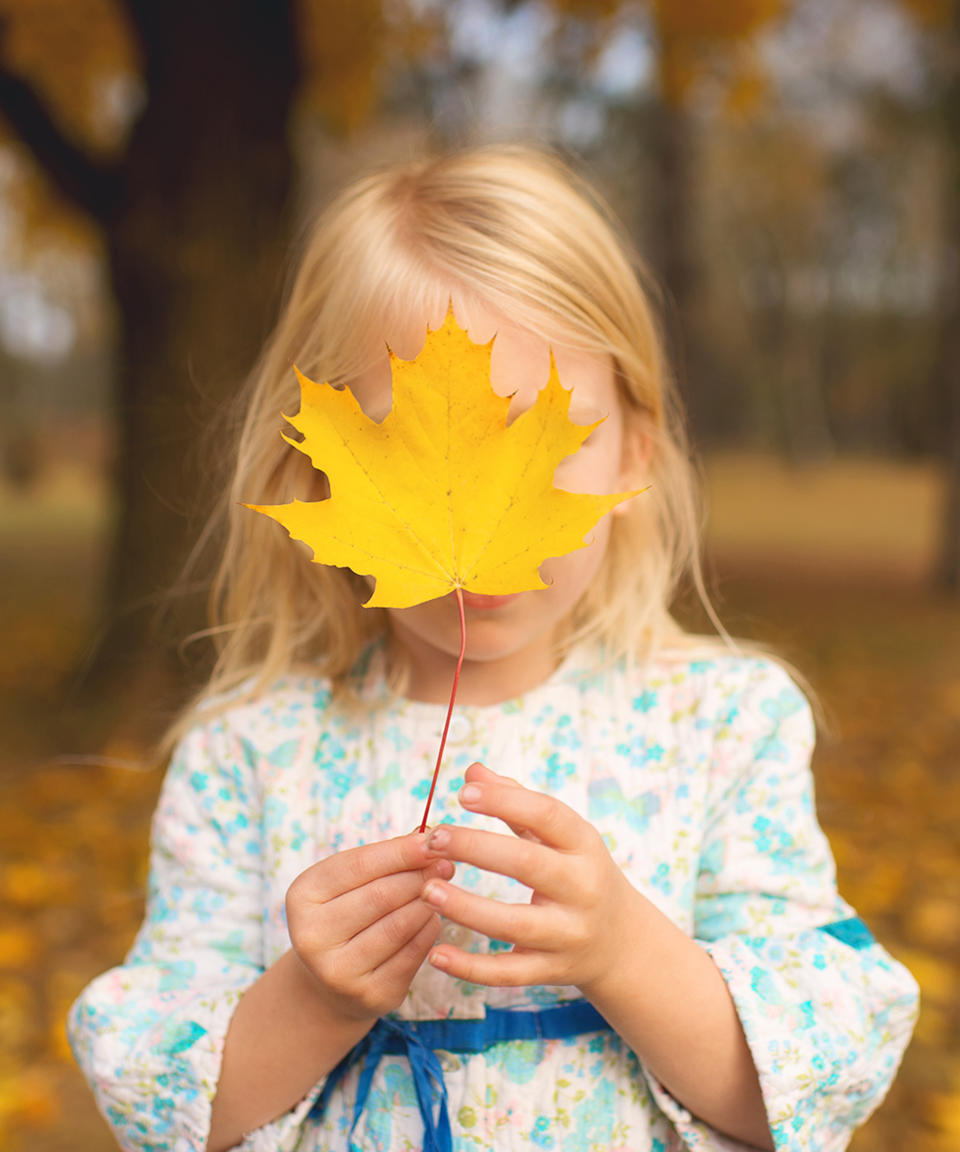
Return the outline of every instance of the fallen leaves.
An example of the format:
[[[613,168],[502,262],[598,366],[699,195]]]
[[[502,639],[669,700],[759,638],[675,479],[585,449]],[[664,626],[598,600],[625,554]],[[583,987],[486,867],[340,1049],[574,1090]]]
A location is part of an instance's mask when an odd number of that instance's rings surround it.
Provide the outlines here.
[[[142,918],[148,827],[162,775],[158,772],[84,764],[40,764],[30,769],[5,763],[0,782],[0,839],[4,846],[4,867],[0,873],[0,1145],[6,1152],[81,1147],[87,1152],[115,1147],[74,1064],[64,1031],[67,1009],[88,981],[123,957]]]

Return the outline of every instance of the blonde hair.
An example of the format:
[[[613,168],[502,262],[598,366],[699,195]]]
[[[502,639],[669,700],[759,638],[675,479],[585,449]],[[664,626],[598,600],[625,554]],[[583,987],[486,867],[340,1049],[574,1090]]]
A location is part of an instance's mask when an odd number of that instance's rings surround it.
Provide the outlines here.
[[[257,695],[280,676],[306,666],[342,687],[365,645],[387,631],[383,610],[362,608],[370,589],[347,570],[310,563],[275,523],[240,506],[245,501],[272,504],[307,496],[314,474],[302,454],[282,444],[280,412],[295,412],[300,399],[292,363],[311,378],[343,384],[369,367],[371,352],[365,334],[383,332],[390,318],[428,305],[439,289],[457,285],[534,331],[549,336],[561,330],[585,350],[611,355],[627,420],[642,420],[651,449],[647,471],[651,489],[612,522],[607,554],[599,573],[575,610],[565,641],[592,635],[602,640],[610,653],[646,656],[712,641],[684,634],[669,612],[681,576],[690,577],[717,628],[701,574],[697,485],[652,303],[657,291],[613,219],[590,186],[552,154],[520,146],[488,146],[397,165],[363,178],[338,195],[309,232],[281,316],[250,379],[234,477],[219,514],[226,519],[226,542],[210,598],[210,629],[219,657],[205,694]],[[173,728],[174,737],[193,721],[196,703]]]

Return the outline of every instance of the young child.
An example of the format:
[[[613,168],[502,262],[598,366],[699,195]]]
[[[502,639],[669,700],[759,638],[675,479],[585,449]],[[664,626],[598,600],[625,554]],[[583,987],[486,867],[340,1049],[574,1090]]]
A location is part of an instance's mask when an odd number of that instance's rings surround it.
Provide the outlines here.
[[[661,1152],[674,1149],[841,1150],[888,1090],[917,1013],[917,987],[837,894],[831,853],[815,818],[809,759],[814,734],[807,702],[777,662],[683,632],[668,613],[677,578],[699,575],[693,486],[650,305],[613,226],[591,191],[553,158],[520,148],[498,146],[400,166],[362,180],[339,197],[309,237],[286,306],[254,377],[232,490],[223,503],[230,527],[216,593],[220,657],[211,688],[182,721],[155,819],[147,918],[125,963],[92,982],[70,1012],[71,1044],[122,1147],[160,1152],[466,1149]],[[280,438],[281,415],[299,404],[294,362],[310,378],[351,388],[369,416],[380,420],[392,404],[387,347],[410,360],[452,303],[459,326],[493,345],[492,384],[521,413],[546,382],[551,347],[577,423],[607,418],[556,474],[557,487],[594,493],[651,487],[608,514],[583,548],[542,566],[548,589],[509,596],[466,595],[468,650],[429,833],[417,832],[459,649],[458,609],[451,595],[408,609],[363,609],[370,581],[317,563],[275,523],[239,505],[322,498],[326,480]]]

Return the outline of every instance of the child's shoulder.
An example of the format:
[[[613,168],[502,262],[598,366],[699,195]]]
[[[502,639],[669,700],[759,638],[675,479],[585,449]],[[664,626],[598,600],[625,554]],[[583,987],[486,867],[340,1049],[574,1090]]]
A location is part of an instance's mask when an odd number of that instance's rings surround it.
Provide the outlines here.
[[[725,706],[748,705],[762,708],[764,700],[792,698],[799,705],[806,705],[806,697],[793,672],[783,663],[771,655],[757,652],[747,653],[725,650],[673,648],[662,652],[652,660],[624,670],[632,690],[642,700],[662,699],[666,702],[686,701]]]
[[[229,733],[242,736],[264,736],[273,731],[293,731],[315,721],[316,717],[328,710],[332,697],[332,685],[326,677],[309,673],[286,674],[263,687],[252,678],[242,683],[232,690],[208,696],[202,699],[195,712],[195,723],[190,731],[196,734]]]

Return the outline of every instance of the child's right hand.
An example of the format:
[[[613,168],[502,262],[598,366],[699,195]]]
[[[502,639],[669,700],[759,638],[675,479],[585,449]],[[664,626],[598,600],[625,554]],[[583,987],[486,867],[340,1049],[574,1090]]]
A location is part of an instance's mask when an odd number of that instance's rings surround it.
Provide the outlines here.
[[[337,853],[309,867],[294,880],[286,895],[287,922],[293,949],[314,979],[317,991],[331,1011],[351,1019],[375,1019],[400,1006],[414,976],[436,940],[441,920],[420,898],[425,883],[432,878],[450,879],[455,868],[448,860],[428,857],[425,834],[415,833]]]

